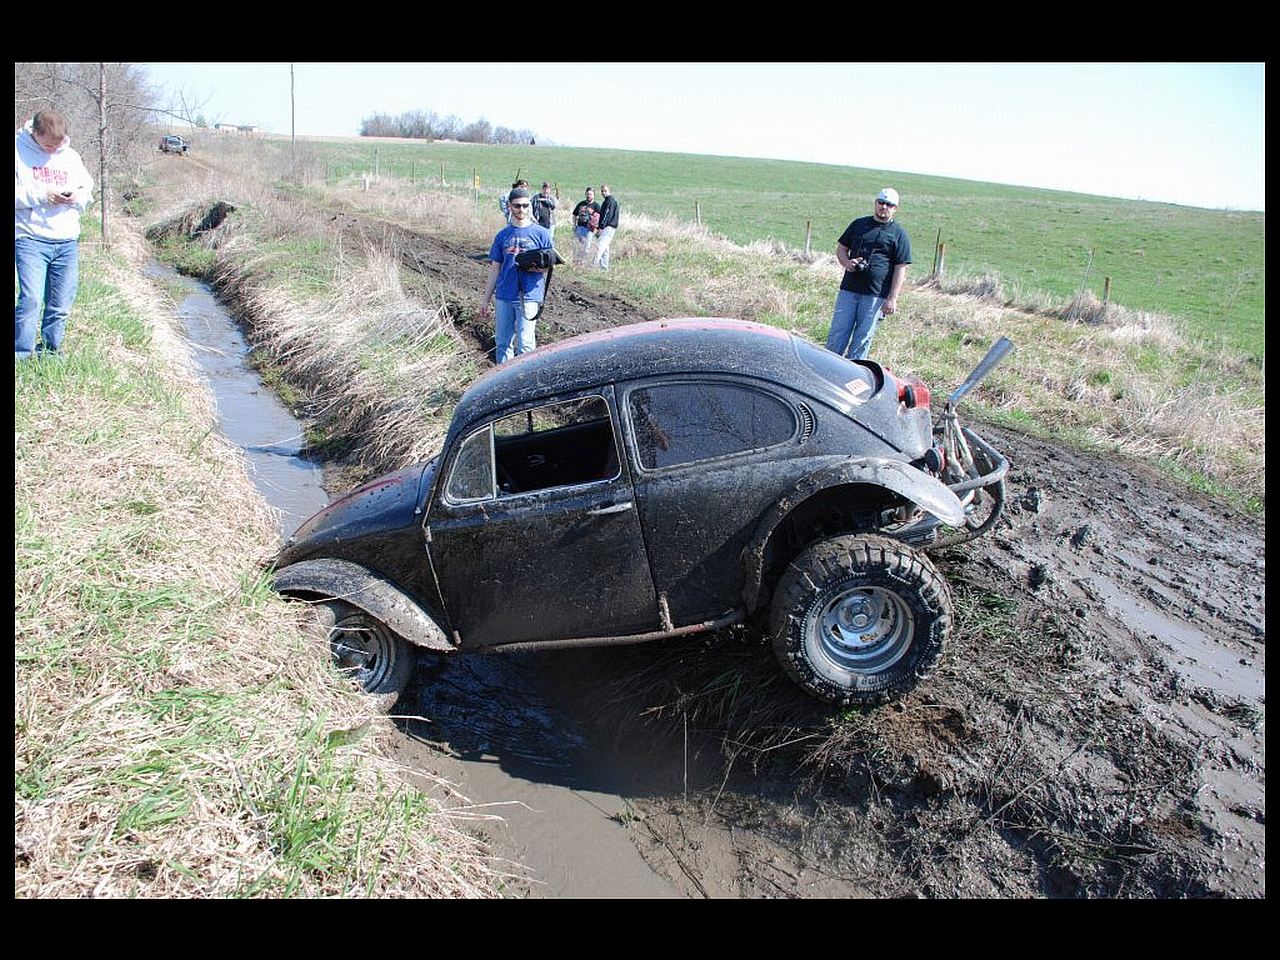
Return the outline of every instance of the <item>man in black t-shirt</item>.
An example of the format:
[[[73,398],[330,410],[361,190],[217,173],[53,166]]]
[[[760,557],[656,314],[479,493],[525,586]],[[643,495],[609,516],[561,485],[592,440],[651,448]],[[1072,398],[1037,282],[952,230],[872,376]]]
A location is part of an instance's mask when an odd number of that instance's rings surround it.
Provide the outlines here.
[[[873,215],[854,220],[842,234],[837,245],[837,258],[845,271],[837,297],[826,347],[853,360],[867,357],[871,340],[881,316],[894,313],[908,266],[912,261],[910,241],[906,231],[894,221],[899,199],[896,189],[885,188],[876,196]]]

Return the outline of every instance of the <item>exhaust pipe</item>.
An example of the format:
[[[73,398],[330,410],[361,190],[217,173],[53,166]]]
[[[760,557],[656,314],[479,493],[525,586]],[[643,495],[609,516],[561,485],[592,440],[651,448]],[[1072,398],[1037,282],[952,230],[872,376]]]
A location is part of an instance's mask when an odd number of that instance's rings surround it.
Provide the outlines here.
[[[989,374],[1015,347],[1013,343],[1005,337],[1001,337],[990,349],[966,380],[956,390],[949,398],[948,403],[953,408],[958,404],[959,400]]]

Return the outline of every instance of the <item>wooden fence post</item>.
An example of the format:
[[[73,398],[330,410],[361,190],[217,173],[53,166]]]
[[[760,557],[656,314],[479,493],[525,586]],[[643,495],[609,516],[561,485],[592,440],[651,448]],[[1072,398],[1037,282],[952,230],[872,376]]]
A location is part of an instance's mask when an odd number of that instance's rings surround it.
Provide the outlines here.
[[[810,256],[811,250],[811,234],[812,224],[811,220],[806,222],[805,239],[805,253],[806,257]]]
[[[700,209],[700,201],[695,201],[695,215],[696,223],[699,229],[700,229],[702,225]]]

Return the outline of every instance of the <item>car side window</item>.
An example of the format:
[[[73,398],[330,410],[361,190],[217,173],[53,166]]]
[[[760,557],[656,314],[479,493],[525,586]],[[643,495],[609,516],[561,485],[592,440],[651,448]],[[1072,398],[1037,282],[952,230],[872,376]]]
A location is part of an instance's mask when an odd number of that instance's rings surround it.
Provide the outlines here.
[[[791,406],[771,394],[745,385],[722,382],[677,382],[636,389],[629,394],[628,406],[641,466],[648,470],[701,461],[772,446],[792,438],[796,431],[796,418]]]
[[[619,475],[620,467],[612,419],[607,402],[600,396],[586,396],[529,409],[494,422],[494,459],[499,496],[614,479]]]
[[[495,496],[493,458],[492,427],[488,425],[470,434],[461,444],[458,454],[454,461],[445,492],[447,500],[457,503],[491,499]]]

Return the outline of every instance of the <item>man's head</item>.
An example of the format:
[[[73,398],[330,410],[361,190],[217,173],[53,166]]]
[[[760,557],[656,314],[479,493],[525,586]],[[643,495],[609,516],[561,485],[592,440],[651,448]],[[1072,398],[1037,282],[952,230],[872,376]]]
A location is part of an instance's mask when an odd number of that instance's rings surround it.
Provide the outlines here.
[[[508,205],[514,222],[524,222],[531,220],[531,199],[529,191],[523,188],[516,188],[511,190],[508,196]]]
[[[611,193],[611,187],[607,184],[602,184],[600,189],[602,196],[608,197]]]
[[[38,145],[47,153],[53,153],[61,146],[66,136],[67,126],[65,118],[60,112],[53,110],[42,110],[35,114],[32,120],[32,134]]]
[[[874,217],[881,222],[887,222],[893,220],[899,201],[899,194],[892,188],[883,188],[876,197],[874,205]]]
[[[551,189],[551,184],[548,182],[543,182],[541,190],[544,195],[549,194]]]

